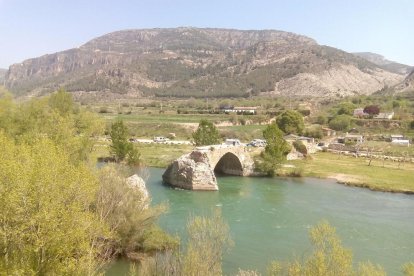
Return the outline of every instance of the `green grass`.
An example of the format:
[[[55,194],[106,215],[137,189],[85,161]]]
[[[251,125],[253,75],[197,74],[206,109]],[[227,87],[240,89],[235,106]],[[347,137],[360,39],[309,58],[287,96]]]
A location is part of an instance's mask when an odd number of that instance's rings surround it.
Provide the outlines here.
[[[154,167],[165,168],[173,161],[182,155],[191,152],[194,147],[190,145],[174,145],[151,143],[153,144],[143,144],[137,143],[136,146],[141,154],[141,158],[145,166]],[[109,148],[110,142],[98,142],[95,146],[93,154],[96,159],[102,157],[110,157]]]
[[[371,165],[368,166],[369,160],[365,158],[357,158],[329,153],[316,153],[311,160],[292,161],[291,163],[303,168],[303,176],[327,178],[335,178],[339,181],[351,185],[366,187],[375,190],[397,192],[414,192],[414,164],[410,163],[401,163],[399,168],[397,162],[377,160],[372,160]]]

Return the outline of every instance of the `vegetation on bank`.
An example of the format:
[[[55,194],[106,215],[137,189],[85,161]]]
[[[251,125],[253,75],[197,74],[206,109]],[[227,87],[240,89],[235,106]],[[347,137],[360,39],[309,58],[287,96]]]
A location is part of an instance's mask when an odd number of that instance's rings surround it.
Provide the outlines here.
[[[148,201],[140,190],[131,186],[126,180],[127,174],[117,168],[108,166],[98,170],[92,154],[95,139],[102,135],[104,128],[102,122],[93,114],[86,112],[74,104],[70,95],[62,90],[48,97],[17,104],[4,92],[0,98],[0,157],[2,161],[0,165],[0,227],[0,274],[13,275],[97,275],[108,261],[119,256],[127,256],[139,252],[154,254],[158,251],[175,249],[179,242],[156,227],[156,219],[166,208],[162,206],[150,206]]]
[[[338,182],[353,186],[365,187],[374,190],[391,192],[414,193],[414,163],[395,162],[390,160],[376,159],[372,160],[369,166],[369,159],[361,157],[357,158],[343,155],[326,152],[320,152],[304,160],[288,161],[292,164],[301,169],[301,175],[310,177],[333,178],[338,180]],[[287,169],[286,174],[289,174],[289,169]]]

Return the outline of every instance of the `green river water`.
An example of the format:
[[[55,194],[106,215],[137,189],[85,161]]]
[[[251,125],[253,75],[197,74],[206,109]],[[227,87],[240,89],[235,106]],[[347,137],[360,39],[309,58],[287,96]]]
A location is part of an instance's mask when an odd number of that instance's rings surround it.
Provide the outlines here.
[[[220,208],[223,216],[229,225],[235,245],[224,257],[223,270],[226,275],[235,275],[239,268],[256,270],[263,273],[271,259],[288,260],[309,253],[311,248],[308,239],[308,231],[310,227],[325,219],[335,226],[345,246],[352,249],[355,262],[368,260],[382,265],[390,275],[401,275],[401,265],[414,259],[414,196],[370,191],[366,189],[348,187],[337,184],[332,180],[305,178],[258,178],[225,176],[218,178],[219,192],[196,192],[173,189],[162,184],[161,177],[164,170],[151,168],[147,186],[154,203],[169,202],[169,212],[161,218],[160,225],[171,233],[178,233],[184,241],[186,221],[190,214],[207,214],[213,208]],[[128,270],[128,262],[118,261],[108,270],[107,275],[125,275]]]

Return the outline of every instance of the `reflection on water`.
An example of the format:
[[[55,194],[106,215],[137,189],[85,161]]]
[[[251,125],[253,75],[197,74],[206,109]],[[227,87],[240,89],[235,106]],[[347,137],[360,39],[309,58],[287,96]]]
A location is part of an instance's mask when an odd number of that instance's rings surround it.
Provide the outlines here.
[[[220,208],[224,217],[230,225],[232,235],[236,246],[225,256],[223,266],[225,274],[235,275],[238,269],[254,269],[264,273],[267,264],[274,259],[285,260],[309,252],[310,246],[307,236],[310,227],[325,219],[337,228],[345,246],[353,249],[355,261],[368,260],[381,264],[392,275],[398,275],[402,264],[414,260],[414,196],[376,192],[358,188],[353,188],[335,184],[332,180],[276,178],[218,177],[219,192],[195,192],[173,189],[161,184],[162,169],[150,169],[151,176],[146,183],[155,203],[168,202],[170,207],[169,213],[163,216],[160,221],[161,226],[172,233],[178,233],[184,239],[186,221],[190,214],[204,214],[213,208]],[[110,271],[109,275],[123,275],[128,270],[125,263],[118,263],[116,267]]]

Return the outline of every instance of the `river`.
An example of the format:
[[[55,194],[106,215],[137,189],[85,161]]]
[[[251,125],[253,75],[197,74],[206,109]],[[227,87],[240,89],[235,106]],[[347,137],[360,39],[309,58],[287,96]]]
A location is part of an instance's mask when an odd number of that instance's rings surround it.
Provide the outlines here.
[[[186,222],[190,214],[206,214],[213,208],[220,208],[223,216],[229,225],[235,245],[224,257],[223,272],[227,275],[235,275],[239,268],[256,270],[263,273],[271,260],[288,260],[309,253],[311,248],[308,239],[308,230],[322,220],[326,220],[335,227],[343,242],[344,246],[352,249],[355,261],[369,261],[382,265],[389,275],[402,275],[401,268],[403,264],[414,260],[414,196],[410,195],[375,192],[366,189],[343,186],[332,180],[305,178],[259,178],[226,176],[218,178],[219,192],[197,192],[178,190],[162,185],[161,176],[164,170],[151,168],[147,186],[154,203],[169,202],[169,212],[161,217],[160,225],[171,233],[178,233],[184,240]],[[128,266],[126,262],[119,261],[108,271],[107,275],[124,275]]]

